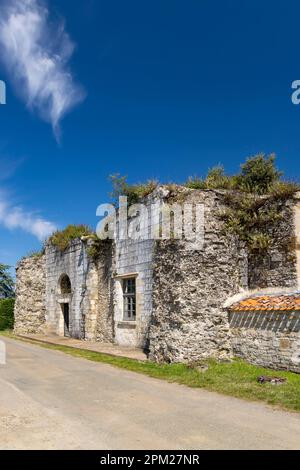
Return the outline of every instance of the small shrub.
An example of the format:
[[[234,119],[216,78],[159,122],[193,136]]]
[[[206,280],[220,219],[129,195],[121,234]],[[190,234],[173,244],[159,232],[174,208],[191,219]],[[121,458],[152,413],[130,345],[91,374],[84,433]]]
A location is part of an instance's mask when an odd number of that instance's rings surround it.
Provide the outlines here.
[[[111,247],[112,242],[110,239],[102,240],[101,240],[97,236],[93,237],[93,242],[92,244],[88,246],[87,251],[88,256],[95,262],[99,259],[102,254],[105,253],[106,250]]]
[[[109,177],[113,188],[113,190],[110,195],[114,202],[117,207],[118,205],[120,196],[126,196],[128,199],[128,204],[131,205],[137,203],[142,199],[146,197],[154,191],[158,187],[158,182],[154,180],[150,180],[143,184],[139,184],[129,185],[126,176],[120,176],[120,174],[116,174]]]
[[[14,310],[15,300],[13,299],[3,299],[5,300],[0,300],[0,331],[9,330],[13,329],[14,323]]]
[[[206,179],[203,179],[196,176],[194,177],[190,177],[184,185],[185,186],[190,189],[206,190],[211,189],[233,189],[235,185],[235,177],[231,176],[226,176],[224,168],[222,165],[219,165],[209,170]]]
[[[48,241],[62,252],[66,250],[69,246],[72,241],[82,237],[87,236],[93,235],[92,230],[88,226],[84,225],[69,225],[65,230],[55,232]]]
[[[183,185],[189,189],[202,190],[203,190],[207,189],[207,185],[205,180],[201,178],[195,176],[193,177],[189,177],[188,181]]]
[[[250,252],[266,252],[272,247],[272,239],[269,233],[270,230],[284,218],[283,211],[284,206],[279,209],[269,196],[256,196],[258,195],[235,193],[231,192],[224,195],[224,203],[227,207],[219,213],[220,219],[224,221],[225,225],[224,229],[228,232],[236,235],[245,243]]]
[[[296,183],[290,182],[280,181],[273,185],[271,189],[270,188],[270,193],[271,197],[275,200],[286,200],[290,199],[294,196],[296,192],[300,191],[300,185]]]
[[[237,179],[238,188],[247,192],[259,194],[267,194],[271,189],[274,184],[278,183],[282,174],[276,169],[275,162],[276,156],[272,154],[266,157],[263,153],[250,158],[241,166],[241,172]]]
[[[219,165],[209,170],[208,174],[206,178],[206,183],[207,189],[232,189],[233,183],[234,183],[233,178],[234,177],[227,176],[225,173],[224,167],[221,165]]]
[[[42,257],[45,253],[45,249],[44,248],[39,251],[31,251],[22,259],[30,258],[34,258],[38,259]]]
[[[255,253],[255,252],[260,253],[266,252],[271,248],[272,244],[272,240],[270,236],[264,233],[258,233],[254,234],[250,234],[248,238],[248,247],[250,252]]]

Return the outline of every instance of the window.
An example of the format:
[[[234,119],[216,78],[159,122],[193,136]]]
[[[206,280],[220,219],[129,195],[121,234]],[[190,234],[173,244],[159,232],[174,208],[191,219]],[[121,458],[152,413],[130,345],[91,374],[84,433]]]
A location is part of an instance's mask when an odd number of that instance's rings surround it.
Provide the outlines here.
[[[61,294],[65,295],[70,294],[71,294],[71,284],[70,279],[67,275],[63,275],[60,280],[60,286]]]
[[[124,320],[127,321],[135,321],[136,319],[136,280],[135,278],[131,278],[129,279],[124,279],[123,282],[123,291],[124,313]]]

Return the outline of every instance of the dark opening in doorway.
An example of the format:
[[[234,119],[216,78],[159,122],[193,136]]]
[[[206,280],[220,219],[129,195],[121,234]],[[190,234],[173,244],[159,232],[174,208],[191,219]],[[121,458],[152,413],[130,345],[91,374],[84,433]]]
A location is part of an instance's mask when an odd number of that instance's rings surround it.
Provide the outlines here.
[[[70,313],[69,304],[67,303],[62,305],[63,310],[64,324],[64,336],[66,337],[70,337]]]

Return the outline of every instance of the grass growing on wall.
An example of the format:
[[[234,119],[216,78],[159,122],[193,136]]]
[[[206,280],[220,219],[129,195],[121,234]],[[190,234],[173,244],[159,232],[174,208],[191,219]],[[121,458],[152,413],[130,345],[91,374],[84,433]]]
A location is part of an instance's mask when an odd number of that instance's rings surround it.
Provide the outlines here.
[[[159,183],[155,180],[150,180],[145,183],[141,183],[130,185],[127,181],[127,177],[119,174],[113,174],[115,175],[110,175],[109,179],[112,185],[113,190],[110,194],[111,199],[112,199],[116,206],[118,206],[120,196],[126,196],[128,199],[128,204],[131,205],[136,203],[153,192],[157,187]]]
[[[71,242],[77,239],[84,237],[93,235],[92,230],[88,226],[84,225],[68,225],[64,230],[55,232],[50,238],[49,241],[52,245],[59,249],[62,252],[66,250],[69,246]]]
[[[8,337],[33,344],[48,349],[62,352],[77,358],[106,364],[123,369],[146,375],[150,377],[184,385],[194,388],[200,388],[251,401],[260,401],[289,410],[300,412],[300,375],[290,372],[280,372],[248,364],[244,361],[236,359],[231,363],[219,363],[209,360],[207,372],[201,372],[194,365],[178,364],[158,364],[148,361],[141,361],[75,348],[68,346],[51,344],[21,339],[8,332],[0,334]],[[288,382],[279,386],[268,384],[258,384],[257,377],[267,375],[286,378]]]

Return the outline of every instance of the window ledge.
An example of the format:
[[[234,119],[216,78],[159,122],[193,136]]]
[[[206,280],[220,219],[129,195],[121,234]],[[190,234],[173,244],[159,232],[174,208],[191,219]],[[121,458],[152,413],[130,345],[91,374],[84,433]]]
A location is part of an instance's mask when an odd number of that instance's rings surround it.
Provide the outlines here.
[[[119,321],[117,324],[117,328],[122,329],[136,329],[137,323],[136,325],[136,321]]]
[[[117,280],[121,280],[123,279],[125,280],[129,278],[136,278],[140,275],[139,274],[138,272],[133,272],[135,273],[119,274],[115,274],[114,273],[113,278]]]

